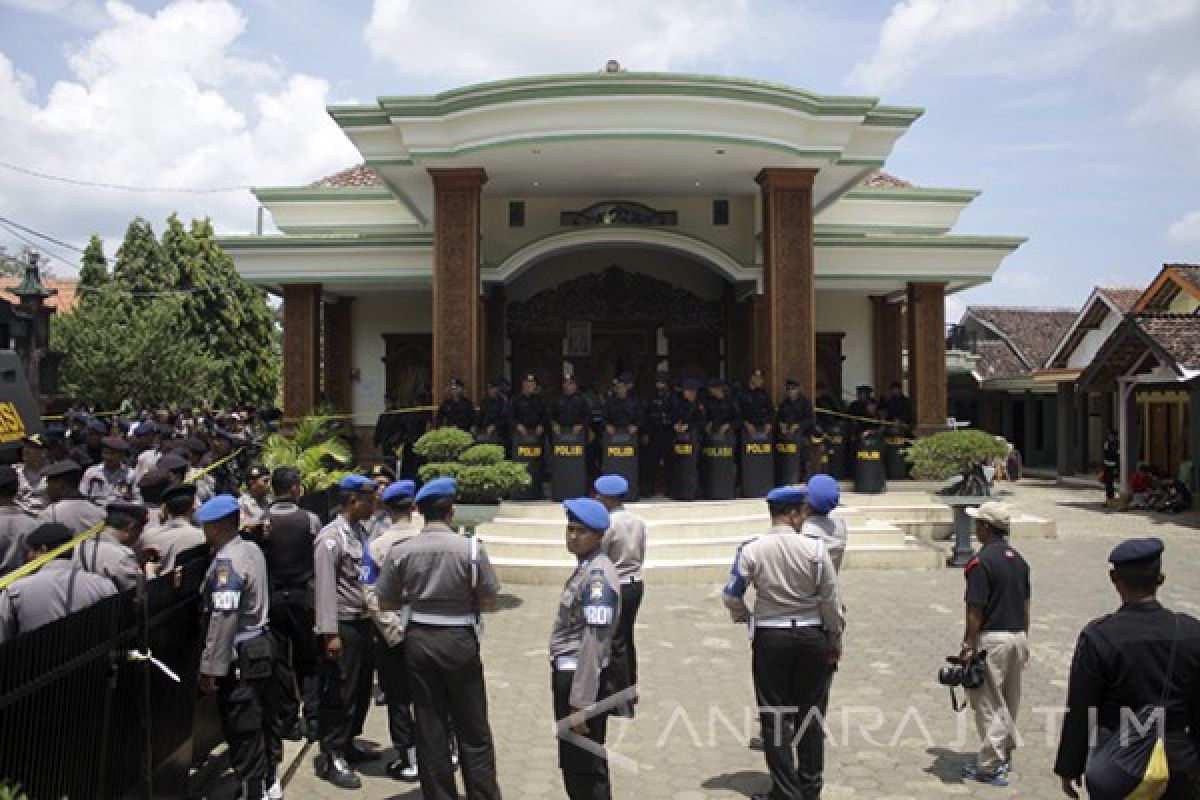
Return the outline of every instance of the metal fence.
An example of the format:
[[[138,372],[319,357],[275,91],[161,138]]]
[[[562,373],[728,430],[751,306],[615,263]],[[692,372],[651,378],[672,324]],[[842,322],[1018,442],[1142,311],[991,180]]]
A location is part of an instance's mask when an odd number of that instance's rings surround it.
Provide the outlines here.
[[[0,647],[0,783],[18,784],[31,799],[64,798],[185,797],[189,767],[221,739],[211,701],[197,702],[196,679],[203,640],[198,591],[207,565],[204,547],[194,549],[177,574],[164,576],[24,635]],[[178,682],[146,657],[147,652],[178,676]]]

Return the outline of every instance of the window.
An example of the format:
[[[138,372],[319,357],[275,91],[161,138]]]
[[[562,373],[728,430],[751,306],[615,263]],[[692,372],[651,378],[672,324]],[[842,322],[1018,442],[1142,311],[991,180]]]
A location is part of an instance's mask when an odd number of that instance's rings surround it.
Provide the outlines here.
[[[525,223],[525,201],[514,200],[509,202],[508,209],[508,221],[509,227],[524,227]]]
[[[730,215],[729,200],[719,199],[713,201],[712,206],[713,226],[725,226],[729,224]]]

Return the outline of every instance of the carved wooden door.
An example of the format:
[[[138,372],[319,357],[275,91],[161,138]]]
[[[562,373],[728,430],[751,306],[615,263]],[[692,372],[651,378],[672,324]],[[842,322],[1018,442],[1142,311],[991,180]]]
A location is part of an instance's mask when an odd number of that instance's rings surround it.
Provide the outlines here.
[[[385,341],[385,377],[387,397],[393,398],[397,407],[414,406],[420,388],[433,389],[429,386],[432,379],[432,334],[417,333],[413,334],[382,334]]]

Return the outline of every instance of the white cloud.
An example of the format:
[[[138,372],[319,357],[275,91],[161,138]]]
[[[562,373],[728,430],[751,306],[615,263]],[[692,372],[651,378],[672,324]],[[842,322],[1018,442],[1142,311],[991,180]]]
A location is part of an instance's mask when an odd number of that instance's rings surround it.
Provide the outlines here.
[[[1200,69],[1183,75],[1172,69],[1159,69],[1146,80],[1147,91],[1145,100],[1136,107],[1131,115],[1134,122],[1145,125],[1161,125],[1171,128],[1180,128],[1190,132],[1200,132]]]
[[[38,13],[50,16],[76,27],[92,29],[101,27],[105,21],[105,14],[98,0],[0,0],[0,7],[8,7],[22,11]]]
[[[1075,0],[1074,11],[1076,19],[1087,26],[1107,28],[1120,33],[1143,34],[1151,33],[1166,27],[1181,24],[1200,15],[1200,4],[1193,0]]]
[[[961,320],[967,306],[966,302],[957,295],[947,295],[945,299],[944,308],[944,318],[947,323],[956,323]]]
[[[83,180],[142,186],[210,187],[304,182],[354,162],[358,154],[323,111],[329,88],[325,81],[304,74],[284,75],[275,64],[236,57],[231,51],[247,25],[243,14],[226,0],[177,0],[150,16],[120,2],[106,4],[107,25],[67,58],[72,78],[52,85],[44,101],[36,100],[30,81],[0,52],[0,149],[4,160],[31,169]],[[158,228],[174,209],[184,217],[210,215],[221,231],[248,230],[254,226],[254,201],[248,192],[197,195],[110,191],[78,188],[4,172],[0,185],[0,206],[29,226],[78,242],[95,230],[109,237],[122,232],[130,217],[143,214]]]
[[[563,3],[559,0],[515,0],[505,3],[464,0],[376,0],[364,34],[372,53],[405,74],[434,78],[447,84],[550,72],[585,72],[601,69],[610,57],[632,70],[678,69],[702,58],[719,59],[739,46],[748,47],[749,0],[658,0],[652,4],[636,0],[608,0],[598,3]]]
[[[975,0],[899,0],[882,26],[876,51],[870,59],[856,64],[848,77],[849,84],[871,92],[881,92],[902,84],[924,63],[949,51],[960,51],[966,56],[977,49],[984,38],[993,37],[1000,31],[1031,14],[1044,10],[1043,0],[988,0],[982,3]]]
[[[1187,213],[1170,225],[1167,231],[1167,237],[1170,241],[1178,243],[1200,243],[1200,210],[1196,210]]]

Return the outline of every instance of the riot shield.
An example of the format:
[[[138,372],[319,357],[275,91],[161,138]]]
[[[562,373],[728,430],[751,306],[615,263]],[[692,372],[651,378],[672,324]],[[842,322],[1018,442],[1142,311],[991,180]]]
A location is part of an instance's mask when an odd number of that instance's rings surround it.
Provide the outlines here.
[[[565,432],[552,437],[550,460],[552,499],[557,501],[589,495],[588,476],[586,454],[587,436],[586,432],[578,434]]]
[[[672,499],[688,501],[696,499],[698,489],[698,438],[693,431],[676,432],[671,453],[669,483],[669,494]]]
[[[810,471],[808,460],[811,449],[809,436],[797,430],[790,434],[778,433],[775,445],[775,485],[780,486],[796,484],[805,481]]]
[[[626,499],[630,501],[638,500],[639,493],[639,452],[637,436],[631,434],[626,430],[618,430],[613,434],[603,436],[602,444],[601,473],[620,475],[628,481],[629,487]]]
[[[910,440],[905,434],[904,429],[898,426],[889,426],[884,431],[884,455],[886,470],[886,477],[890,480],[902,480],[908,478],[910,466],[905,456],[905,449],[910,445]]]
[[[855,455],[854,481],[855,491],[861,493],[882,493],[886,491],[886,477],[883,453],[883,437],[879,429],[865,429],[859,435]]]
[[[737,476],[735,454],[737,447],[736,434],[731,432],[723,434],[717,433],[711,434],[706,438],[702,454],[704,461],[703,475],[704,479],[704,494],[706,499],[715,500],[733,499],[736,495],[736,482]]]
[[[526,487],[516,489],[512,495],[512,500],[541,500],[543,496],[543,454],[544,446],[542,437],[532,433],[523,435],[518,433],[514,436],[512,452],[512,461],[524,464],[531,477],[531,484]]]
[[[742,497],[765,497],[774,485],[775,473],[775,450],[772,434],[762,431],[754,433],[743,432],[740,452]]]
[[[836,419],[829,419],[822,422],[822,427],[825,433],[825,446],[823,464],[825,471],[836,480],[843,480],[847,474],[847,453],[846,430],[842,422]]]

